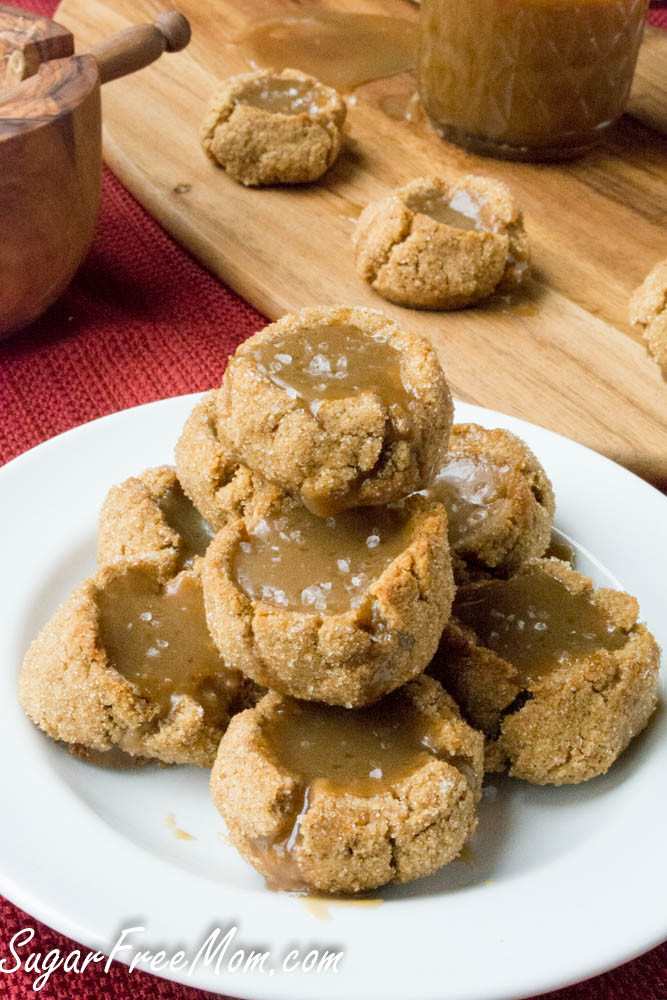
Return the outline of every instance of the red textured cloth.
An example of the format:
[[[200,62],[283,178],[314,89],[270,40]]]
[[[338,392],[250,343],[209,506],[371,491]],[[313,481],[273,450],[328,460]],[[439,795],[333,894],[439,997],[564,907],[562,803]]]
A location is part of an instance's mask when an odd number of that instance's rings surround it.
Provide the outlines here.
[[[228,353],[266,321],[259,313],[216,280],[172,242],[107,170],[104,175],[101,213],[94,245],[69,290],[47,315],[18,336],[0,343],[0,463],[67,429],[110,412],[161,398],[204,389],[219,383]],[[108,975],[94,965],[76,977],[57,971],[39,994],[46,1000],[198,1000],[209,995],[138,972],[130,975],[125,966],[115,963]],[[549,995],[550,1000],[667,1000],[667,945],[607,974]],[[26,925],[36,930],[32,951],[44,953],[56,947],[65,954],[77,946],[0,898],[0,958],[7,956],[9,940]],[[32,976],[21,971],[0,978],[0,997],[19,1000],[32,996]],[[53,0],[34,0],[24,5],[49,16],[55,8]],[[651,14],[652,22],[667,28],[667,10]]]

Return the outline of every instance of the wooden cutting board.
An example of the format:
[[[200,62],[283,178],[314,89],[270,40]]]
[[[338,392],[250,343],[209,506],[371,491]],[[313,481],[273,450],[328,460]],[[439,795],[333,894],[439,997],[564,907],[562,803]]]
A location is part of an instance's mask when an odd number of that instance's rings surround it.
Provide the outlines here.
[[[247,68],[230,40],[254,18],[288,10],[300,12],[325,5],[304,0],[185,0],[179,5],[193,26],[191,47],[104,89],[105,160],[141,203],[191,252],[270,318],[309,304],[344,302],[380,308],[406,325],[431,337],[457,397],[521,417],[583,442],[656,482],[667,482],[667,385],[627,320],[628,296],[658,259],[667,256],[667,138],[667,109],[665,40],[652,31],[645,41],[630,116],[625,116],[600,149],[573,164],[556,166],[507,163],[471,156],[440,140],[424,123],[413,124],[391,117],[415,89],[410,73],[360,87],[349,110],[346,147],[334,168],[317,184],[291,189],[247,190],[203,157],[198,140],[199,124],[216,79]],[[426,313],[389,305],[362,282],[353,269],[350,238],[360,207],[413,177],[440,171],[472,171],[495,176],[509,183],[522,204],[534,253],[534,276],[522,308],[497,302],[455,313]],[[63,0],[55,18],[73,32],[79,52],[111,33],[155,13],[156,5],[128,0]],[[330,0],[328,8],[416,18],[416,9],[405,0]]]

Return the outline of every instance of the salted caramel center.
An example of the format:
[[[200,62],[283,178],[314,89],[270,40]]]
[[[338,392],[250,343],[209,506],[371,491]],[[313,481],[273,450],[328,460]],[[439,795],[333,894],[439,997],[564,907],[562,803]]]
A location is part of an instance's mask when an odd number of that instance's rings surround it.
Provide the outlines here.
[[[342,512],[333,517],[320,518],[299,506],[260,521],[238,544],[233,557],[232,575],[239,588],[253,598],[295,611],[335,614],[360,606],[370,585],[409,544],[411,539],[410,521],[403,509],[398,505],[394,507],[371,507]]]
[[[181,574],[162,588],[143,573],[135,571],[113,580],[98,594],[99,622],[101,642],[110,664],[132,683],[138,693],[159,706],[161,716],[166,716],[182,696],[191,694],[208,714],[215,716],[226,707],[229,697],[238,689],[239,677],[235,672],[227,670],[207,630],[201,583],[189,574]]]
[[[471,231],[490,231],[492,226],[488,216],[488,209],[485,201],[473,192],[460,188],[451,197],[445,194],[413,193],[406,201],[407,208],[416,213],[425,215],[442,224],[462,230]]]
[[[315,117],[321,110],[316,88],[304,81],[297,79],[279,79],[275,78],[260,78],[248,84],[236,99],[237,104],[249,105],[276,114],[294,115],[305,113]]]
[[[364,797],[372,796],[408,776],[437,754],[430,741],[431,723],[423,714],[417,711],[404,695],[390,695],[374,706],[362,709],[347,709],[319,704],[289,701],[262,724],[262,732],[270,752],[278,763],[308,786],[322,780],[333,789]]]
[[[578,660],[598,649],[615,651],[627,643],[627,634],[610,623],[587,593],[573,594],[559,581],[539,569],[505,580],[495,580],[475,588],[461,590],[455,601],[453,614],[475,632],[479,642],[513,664],[526,684],[537,680],[566,663]]]
[[[197,557],[204,555],[214,535],[213,531],[186,495],[179,483],[176,483],[159,498],[158,505],[170,529],[180,537],[180,556],[178,570],[190,567]]]
[[[279,340],[260,345],[253,353],[258,370],[283,389],[294,399],[298,399],[315,414],[325,400],[346,398],[361,392],[375,392],[389,408],[396,405],[407,410],[409,403],[409,388],[404,384],[398,351],[390,346],[385,333],[366,334],[355,325],[331,324],[287,333]]]
[[[499,497],[499,488],[497,470],[488,461],[464,457],[451,457],[445,462],[431,486],[424,492],[429,497],[442,503],[446,508],[448,520],[448,535],[450,544],[453,548],[465,541],[467,534],[487,519]]]

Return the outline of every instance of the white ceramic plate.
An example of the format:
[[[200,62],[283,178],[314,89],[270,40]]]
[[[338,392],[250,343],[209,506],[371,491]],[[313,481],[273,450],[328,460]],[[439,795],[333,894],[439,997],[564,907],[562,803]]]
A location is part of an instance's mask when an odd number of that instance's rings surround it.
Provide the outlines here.
[[[94,568],[97,511],[109,486],[149,466],[171,461],[173,445],[196,396],[142,406],[81,426],[34,449],[0,470],[0,519],[5,537],[1,582],[2,718],[0,737],[2,821],[0,828],[0,890],[29,913],[90,948],[109,952],[123,927],[144,926],[127,939],[126,961],[138,950],[184,951],[190,964],[212,928],[239,928],[218,969],[201,964],[160,973],[201,988],[245,998],[337,998],[373,1000],[500,1000],[527,996],[585,978],[633,957],[659,942],[667,932],[665,841],[667,751],[664,710],[606,776],[578,787],[540,788],[490,776],[469,862],[456,861],[429,879],[376,893],[382,906],[336,903],[315,907],[301,899],[267,891],[261,879],[222,839],[223,826],[207,795],[207,773],[187,767],[114,772],[84,764],[41,735],[24,717],[15,694],[16,675],[28,643],[72,588]],[[576,542],[578,567],[602,585],[620,586],[639,597],[642,613],[664,646],[666,639],[667,504],[659,493],[623,469],[576,444],[528,423],[459,403],[456,419],[509,428],[524,438],[541,459],[556,488],[558,529]],[[343,952],[337,971],[282,971],[282,959],[289,950]],[[261,972],[229,971],[231,952],[243,948],[271,952]],[[196,840],[177,839],[168,815]]]

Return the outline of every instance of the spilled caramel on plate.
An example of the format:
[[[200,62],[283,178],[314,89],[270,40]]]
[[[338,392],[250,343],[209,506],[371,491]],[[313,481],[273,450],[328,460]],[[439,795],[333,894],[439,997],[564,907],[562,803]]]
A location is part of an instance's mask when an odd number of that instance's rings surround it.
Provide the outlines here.
[[[465,541],[466,535],[481,524],[487,519],[499,497],[499,485],[496,471],[490,463],[483,459],[450,457],[445,462],[438,473],[434,482],[424,493],[429,497],[442,503],[446,507],[448,522],[448,534],[450,545],[454,548]]]
[[[413,69],[416,62],[417,40],[417,24],[406,19],[358,13],[319,10],[301,14],[288,14],[255,20],[250,28],[234,40],[235,45],[246,54],[250,65],[279,71],[288,68],[296,68],[343,92],[347,92],[366,82]]]
[[[238,544],[233,558],[232,575],[238,586],[249,596],[294,611],[335,614],[360,606],[370,585],[411,542],[410,522],[400,504],[393,507],[370,507],[347,511],[325,518],[315,516],[303,507],[295,507],[277,516],[263,519]]]
[[[198,556],[203,556],[214,535],[213,531],[183,491],[179,483],[176,483],[159,498],[158,505],[168,525],[180,538],[180,555],[178,571],[190,567]]]
[[[262,345],[252,352],[258,370],[294,399],[298,399],[316,415],[319,408],[325,400],[346,398],[365,391],[375,392],[388,407],[398,406],[407,410],[409,403],[409,388],[404,384],[399,353],[389,345],[384,333],[366,334],[354,325],[332,324],[287,333],[280,339]]]
[[[269,79],[261,78],[248,83],[241,94],[236,97],[236,103],[256,107],[271,113],[294,115],[305,113],[315,117],[321,110],[316,89],[306,82],[298,79],[279,79],[274,77]]]
[[[190,695],[198,702],[213,724],[225,713],[230,699],[238,689],[240,679],[236,673],[227,670],[210,636],[206,625],[202,592],[199,580],[186,573],[180,575],[161,588],[145,574],[138,571],[130,572],[113,580],[98,594],[100,636],[109,664],[129,680],[138,693],[158,706],[160,718],[167,716],[183,695]]]
[[[613,626],[586,593],[573,594],[559,581],[538,569],[503,580],[496,580],[459,591],[452,614],[474,631],[479,643],[489,648],[516,667],[524,684],[535,682],[565,663],[575,661],[599,649],[614,651],[625,645],[628,637],[624,631]]]

